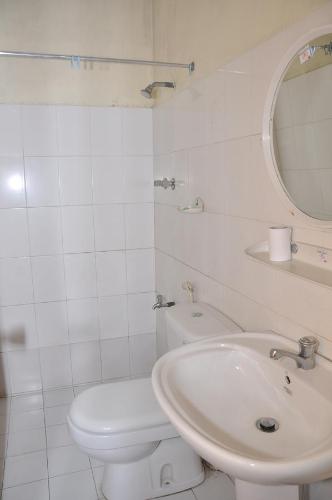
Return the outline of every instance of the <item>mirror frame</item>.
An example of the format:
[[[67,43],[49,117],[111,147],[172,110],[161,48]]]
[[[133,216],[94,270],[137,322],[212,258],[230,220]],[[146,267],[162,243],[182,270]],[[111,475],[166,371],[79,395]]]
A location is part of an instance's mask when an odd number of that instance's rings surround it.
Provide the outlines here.
[[[284,76],[292,62],[294,57],[300,53],[303,47],[313,40],[323,35],[332,33],[332,24],[322,26],[312,29],[304,35],[296,40],[296,41],[286,52],[279,62],[276,70],[273,74],[269,87],[264,107],[263,117],[262,141],[264,154],[269,174],[276,189],[291,215],[297,218],[297,221],[318,228],[332,229],[332,215],[330,220],[325,220],[317,219],[305,213],[297,207],[291,198],[281,178],[274,150],[273,137],[273,119],[275,107],[279,92]]]

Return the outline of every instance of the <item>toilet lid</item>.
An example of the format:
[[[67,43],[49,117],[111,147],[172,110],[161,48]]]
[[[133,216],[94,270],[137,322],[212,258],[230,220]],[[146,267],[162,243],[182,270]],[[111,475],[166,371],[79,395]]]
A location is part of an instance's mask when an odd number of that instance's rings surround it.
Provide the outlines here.
[[[70,411],[70,418],[73,424],[86,431],[97,433],[112,433],[129,431],[166,424],[170,422],[162,411],[155,397],[152,389],[151,378],[145,378],[104,384],[98,385],[83,392],[73,401]]]

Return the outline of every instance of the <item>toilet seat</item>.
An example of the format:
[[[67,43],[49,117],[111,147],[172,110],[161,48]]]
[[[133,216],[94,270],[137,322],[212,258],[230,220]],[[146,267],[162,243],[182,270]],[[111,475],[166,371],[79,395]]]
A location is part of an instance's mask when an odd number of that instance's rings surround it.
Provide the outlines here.
[[[178,433],[162,411],[153,393],[151,382],[151,378],[145,378],[98,385],[81,393],[72,404],[68,420],[68,424],[75,440],[84,448],[97,449],[111,449],[156,441],[176,437]]]

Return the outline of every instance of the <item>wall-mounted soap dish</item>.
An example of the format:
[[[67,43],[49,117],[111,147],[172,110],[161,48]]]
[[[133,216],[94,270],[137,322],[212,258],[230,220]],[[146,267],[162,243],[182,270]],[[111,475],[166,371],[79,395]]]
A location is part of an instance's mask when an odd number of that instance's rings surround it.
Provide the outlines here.
[[[192,205],[178,207],[178,211],[183,212],[181,213],[193,214],[202,213],[204,210],[204,204],[203,200],[199,197],[196,197]]]

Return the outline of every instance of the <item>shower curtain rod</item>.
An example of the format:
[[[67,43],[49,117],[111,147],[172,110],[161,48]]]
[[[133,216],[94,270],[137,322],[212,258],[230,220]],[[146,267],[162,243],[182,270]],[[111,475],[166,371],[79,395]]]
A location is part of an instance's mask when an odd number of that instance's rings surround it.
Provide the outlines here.
[[[134,59],[125,59],[119,58],[103,57],[80,55],[69,55],[45,53],[24,52],[16,51],[0,51],[0,56],[9,57],[40,59],[66,60],[71,62],[73,66],[78,67],[81,61],[108,63],[130,64],[139,65],[159,66],[188,69],[189,73],[193,72],[195,68],[195,63],[193,62],[188,64],[158,61]]]

